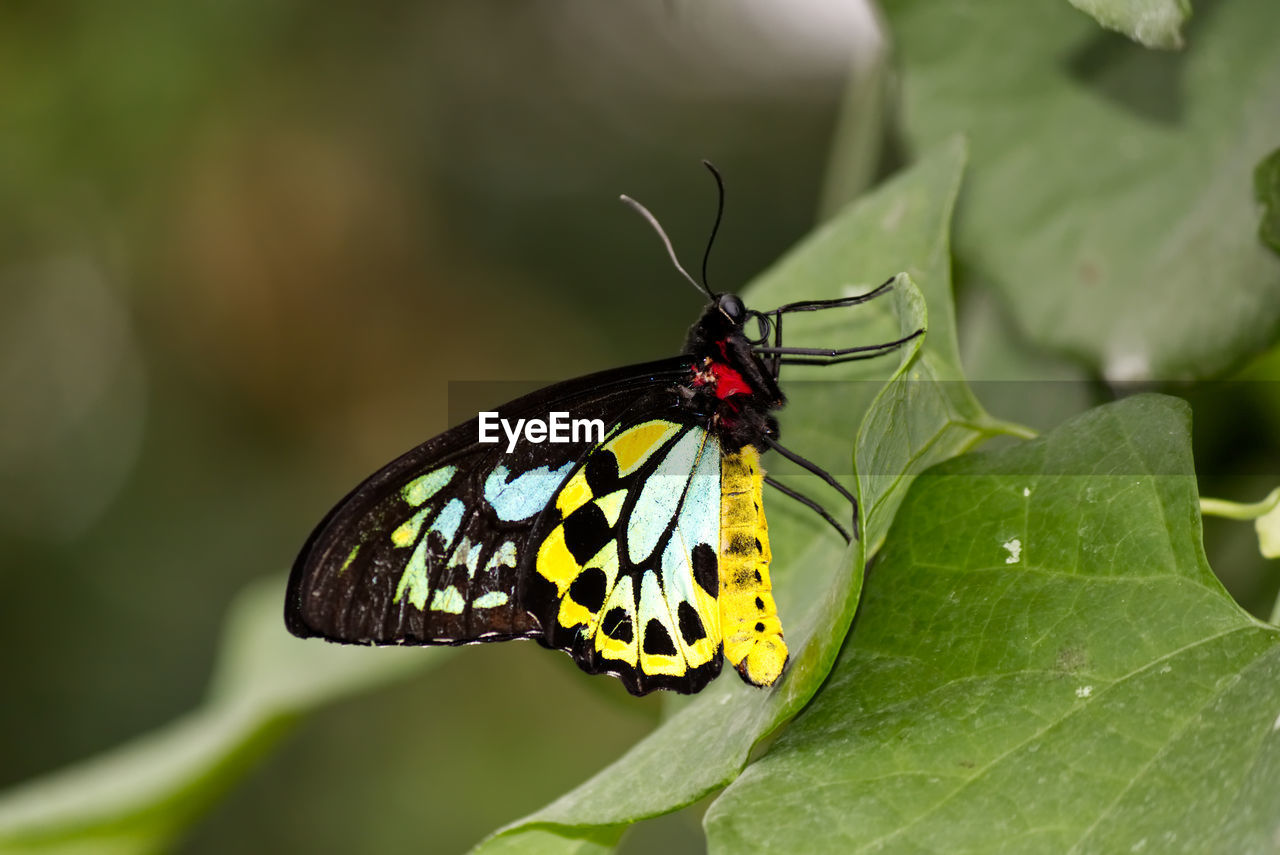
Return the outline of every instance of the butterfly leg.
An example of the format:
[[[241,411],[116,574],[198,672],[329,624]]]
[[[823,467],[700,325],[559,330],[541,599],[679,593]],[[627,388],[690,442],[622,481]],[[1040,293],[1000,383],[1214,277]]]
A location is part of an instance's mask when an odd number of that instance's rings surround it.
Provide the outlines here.
[[[786,304],[764,314],[779,314],[802,311],[816,311],[857,305],[874,299],[888,292],[898,277],[894,276],[872,290],[863,294],[849,297],[822,300],[804,301]]]
[[[811,473],[818,476],[835,489],[850,502],[853,512],[853,538],[859,537],[858,511],[858,504],[855,497],[827,471],[811,461],[796,453],[782,446],[769,436],[763,438],[771,449],[776,451],[784,457],[800,466]]]
[[[764,482],[781,493],[797,501],[817,513],[838,532],[847,543],[851,541],[848,531],[842,526],[819,504],[814,500],[784,485],[770,476],[765,475]],[[857,514],[855,501],[854,506],[854,521],[856,529]]]
[[[840,349],[820,348],[764,347],[753,347],[754,352],[761,355],[774,355],[779,357],[782,364],[803,364],[828,365],[851,361],[877,358],[893,351],[923,334],[925,330],[921,328],[908,335],[892,341],[874,345],[866,345]]]
[[[780,311],[773,313],[774,339],[774,348],[778,349],[782,349],[782,313]],[[771,357],[771,368],[774,381],[778,382],[780,378],[780,370],[782,363],[782,358],[780,354],[774,353]]]

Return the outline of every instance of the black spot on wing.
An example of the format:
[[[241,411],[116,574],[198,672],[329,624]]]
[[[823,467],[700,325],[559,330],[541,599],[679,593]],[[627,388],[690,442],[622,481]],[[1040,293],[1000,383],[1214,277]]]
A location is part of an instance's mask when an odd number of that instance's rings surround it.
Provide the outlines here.
[[[631,620],[625,610],[620,607],[614,607],[605,616],[601,624],[601,629],[607,636],[623,643],[630,643],[633,639],[633,629]]]
[[[593,502],[589,502],[573,512],[564,522],[564,533],[566,546],[580,566],[598,553],[610,539],[610,526],[602,510]]]
[[[656,619],[650,619],[645,627],[643,650],[646,654],[672,656],[677,652],[672,639],[663,625]]]
[[[695,609],[687,601],[681,601],[678,607],[678,624],[680,633],[686,645],[691,645],[706,637],[705,628]]]
[[[569,589],[569,595],[575,602],[581,605],[594,614],[599,611],[605,600],[607,579],[602,569],[592,567],[584,570],[574,579]]]
[[[717,557],[710,545],[703,543],[695,546],[691,553],[691,560],[694,578],[701,588],[713,597],[718,595],[719,574]]]
[[[620,486],[619,481],[618,466],[616,456],[610,451],[602,450],[590,455],[585,467],[585,475],[587,483],[595,497],[603,496],[615,491]]]

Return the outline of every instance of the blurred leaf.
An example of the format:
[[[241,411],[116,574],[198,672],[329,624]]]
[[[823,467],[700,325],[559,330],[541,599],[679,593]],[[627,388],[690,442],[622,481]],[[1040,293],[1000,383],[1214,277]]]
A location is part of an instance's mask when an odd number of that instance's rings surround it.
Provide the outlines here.
[[[1190,51],[1179,54],[1154,53],[1102,31],[1062,4],[999,0],[977,5],[891,0],[884,4],[902,54],[905,127],[911,144],[924,147],[962,130],[972,136],[973,164],[956,237],[957,252],[977,282],[989,282],[1005,299],[1018,326],[1040,347],[1080,356],[1112,380],[1211,376],[1270,344],[1280,321],[1280,260],[1257,242],[1251,172],[1280,136],[1280,51],[1280,3],[1256,0],[1209,4],[1192,23]]]
[[[1271,559],[1280,558],[1280,506],[1277,506],[1255,520],[1255,528],[1259,543],[1259,549],[1263,557]]]
[[[220,659],[206,705],[170,725],[105,754],[9,791],[0,796],[0,851],[8,853],[136,853],[161,851],[288,730],[288,725],[303,709],[401,677],[440,660],[446,650],[420,651],[380,650],[305,642],[287,634],[282,620],[283,579],[255,582],[240,595],[227,620]]]
[[[1256,199],[1263,206],[1262,217],[1259,229],[1260,240],[1280,254],[1280,149],[1276,149],[1258,164],[1254,174]]]
[[[867,588],[854,632],[824,690],[762,758],[727,789],[705,817],[712,851],[971,852],[1272,852],[1280,777],[1280,634],[1243,613],[1216,581],[1203,555],[1186,404],[1151,394],[1090,411],[1043,438],[1003,452],[972,455],[940,465],[916,480],[898,515]]]
[[[830,147],[831,153],[822,193],[820,208],[824,218],[834,215],[873,185],[884,151],[886,123],[891,94],[890,50],[882,22],[878,18],[865,24],[851,55],[844,93]],[[862,7],[870,15],[871,4],[850,4],[854,8]]]
[[[1181,28],[1191,14],[1190,3],[1185,0],[1070,0],[1072,5],[1091,16],[1104,27],[1123,33],[1148,48],[1179,49],[1183,47]]]
[[[847,548],[808,510],[774,499],[769,508],[775,589],[793,656],[786,675],[772,691],[759,691],[728,675],[694,698],[632,750],[581,787],[481,844],[476,851],[490,853],[498,843],[557,828],[571,835],[595,826],[616,828],[687,805],[736,777],[755,744],[804,705],[825,679],[858,602],[864,544],[875,542],[906,483],[905,469],[954,454],[1001,427],[986,417],[963,387],[954,347],[948,275],[948,229],[965,157],[963,141],[953,140],[825,225],[756,282],[747,294],[749,305],[768,307],[791,300],[835,297],[870,290],[882,270],[904,270],[921,281],[929,308],[928,335],[905,348],[891,382],[867,379],[888,360],[789,373],[785,385],[792,400],[781,430],[789,446],[806,451],[824,444],[841,450],[846,460],[851,439],[858,450],[858,486],[866,521],[864,539]],[[860,306],[841,319],[839,310],[801,315],[786,321],[787,341],[887,341],[925,324],[922,295],[904,275],[895,282],[896,311],[882,299]],[[802,378],[816,376],[826,379],[806,384]],[[850,424],[863,425],[851,438]],[[850,271],[863,271],[850,282]]]
[[[1049,429],[1095,404],[1096,389],[1082,366],[1034,347],[1020,335],[996,297],[988,291],[970,288],[966,290],[958,283],[963,295],[958,308],[962,363],[970,387],[986,408],[1041,430]]]

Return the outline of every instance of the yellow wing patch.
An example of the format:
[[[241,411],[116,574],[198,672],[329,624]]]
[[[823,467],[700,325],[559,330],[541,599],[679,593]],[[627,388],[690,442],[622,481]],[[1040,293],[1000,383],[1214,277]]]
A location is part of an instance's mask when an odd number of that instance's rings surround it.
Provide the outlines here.
[[[603,449],[612,452],[617,461],[618,475],[623,476],[628,475],[644,462],[673,435],[681,428],[679,424],[664,420],[655,420],[626,429],[603,445]]]
[[[578,470],[561,489],[555,500],[556,506],[565,518],[593,498],[592,491],[587,482],[585,466]]]
[[[536,561],[537,572],[555,585],[560,596],[564,595],[572,582],[584,568],[577,562],[569,551],[565,539],[564,525],[556,527],[540,545]]]

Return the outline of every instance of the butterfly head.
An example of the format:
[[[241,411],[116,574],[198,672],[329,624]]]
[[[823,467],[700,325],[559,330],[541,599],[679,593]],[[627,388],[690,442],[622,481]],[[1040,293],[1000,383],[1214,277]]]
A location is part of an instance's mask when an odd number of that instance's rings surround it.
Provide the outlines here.
[[[755,346],[765,344],[771,335],[773,326],[769,315],[748,308],[740,297],[731,293],[712,295],[699,320],[690,331],[686,344],[686,352],[701,352],[709,342],[738,342],[744,345]]]
[[[690,330],[686,342],[686,351],[694,353],[711,352],[717,349],[715,343],[744,338],[745,325],[751,314],[739,296],[728,293],[716,295],[712,295],[697,321]]]
[[[716,308],[729,322],[740,327],[745,321],[747,314],[747,310],[741,298],[733,294],[725,293],[715,298]]]

